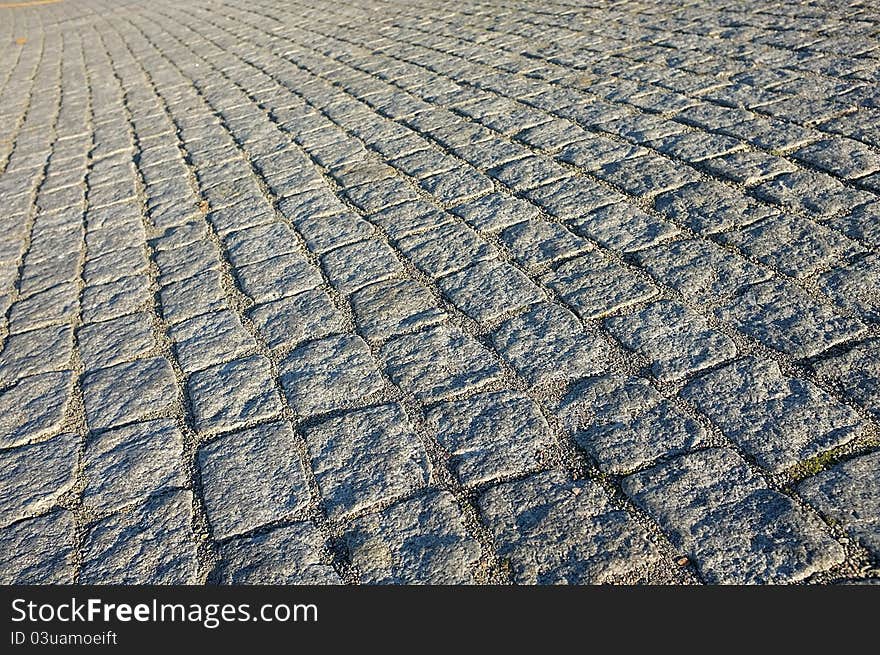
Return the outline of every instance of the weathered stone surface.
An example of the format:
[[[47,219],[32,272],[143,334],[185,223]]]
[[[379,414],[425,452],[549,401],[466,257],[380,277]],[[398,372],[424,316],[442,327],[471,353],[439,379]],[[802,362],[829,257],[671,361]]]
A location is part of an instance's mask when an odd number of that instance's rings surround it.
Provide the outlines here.
[[[323,255],[321,262],[332,285],[345,294],[351,293],[368,284],[387,279],[401,274],[403,269],[393,250],[383,241],[372,239],[339,248]]]
[[[820,377],[831,382],[840,393],[880,418],[880,339],[869,339],[815,363],[812,367]]]
[[[114,511],[131,503],[141,501],[156,491],[186,486],[183,437],[173,421],[164,418],[120,427],[87,437],[82,466],[86,484],[82,497],[83,505],[91,511],[102,513]]]
[[[174,342],[174,348],[178,362],[185,373],[201,370],[210,365],[244,356],[256,350],[256,343],[252,336],[245,330],[237,316],[232,311],[222,310],[215,312],[199,315],[176,324],[170,328],[169,335]]]
[[[176,323],[206,312],[222,310],[227,307],[226,297],[222,287],[220,275],[216,270],[209,270],[187,279],[172,283],[162,288],[160,292],[160,300],[163,317],[170,323]]]
[[[286,350],[308,338],[319,338],[336,331],[340,331],[343,325],[343,318],[325,292],[319,289],[314,289],[298,294],[255,306],[248,312],[261,339],[273,350]]]
[[[479,263],[441,279],[439,285],[442,291],[457,308],[475,320],[485,323],[497,319],[510,312],[545,299],[546,295],[521,272],[509,264],[497,261],[489,261]]]
[[[308,342],[293,350],[279,366],[280,379],[289,403],[296,413],[306,416],[344,408],[361,403],[382,391],[384,385],[378,366],[365,342],[357,335],[341,335]]]
[[[594,210],[568,223],[575,232],[591,239],[612,250],[623,252],[635,252],[673,237],[680,231],[675,225],[661,218],[651,215],[635,206],[624,203],[615,203]]]
[[[267,523],[284,518],[302,510],[309,501],[309,492],[304,472],[290,425],[285,422],[277,422],[225,435],[199,449],[198,460],[206,509],[215,539],[224,539],[232,535],[244,533]]]
[[[538,468],[543,454],[551,448],[554,442],[547,422],[534,402],[526,396],[507,391],[476,394],[468,399],[439,403],[426,414],[429,428],[440,444],[450,455],[449,466],[464,485],[472,486],[525,473]]]
[[[644,467],[656,459],[690,450],[704,440],[706,432],[698,422],[681,414],[644,379],[608,375],[588,379],[574,386],[560,402],[557,411],[565,428],[584,449],[595,459],[602,470],[615,474],[623,474]]]
[[[352,522],[344,537],[354,565],[358,568],[360,581],[366,584],[467,584],[475,582],[481,551],[479,543],[469,534],[461,511],[451,493],[431,491],[419,497],[396,504],[376,514],[369,514]]]
[[[865,331],[865,326],[857,320],[841,314],[827,305],[820,304],[797,287],[778,279],[773,279],[750,287],[730,303],[715,310],[716,315],[720,320],[728,322],[772,348],[799,358],[813,356],[841,342],[858,336]]]
[[[69,325],[53,326],[15,334],[8,337],[0,354],[0,386],[6,386],[26,376],[39,374],[55,370],[62,370],[69,367],[73,346],[73,332]]]
[[[493,342],[500,353],[529,383],[534,384],[573,379],[601,371],[604,367],[609,350],[607,342],[597,335],[586,333],[578,319],[567,309],[551,303],[541,303],[503,323],[493,334]]]
[[[479,500],[480,510],[496,542],[499,556],[510,562],[515,581],[522,584],[598,583],[637,578],[659,558],[657,549],[627,511],[615,507],[608,494],[598,483],[588,480],[570,481],[561,473],[549,471],[519,481],[502,484],[484,493]]]
[[[422,444],[414,433],[402,408],[395,403],[353,411],[323,422],[305,431],[312,466],[328,514],[332,520],[339,520],[373,506],[405,496],[426,486],[431,477],[431,466]]]
[[[663,381],[668,381],[691,375],[695,372],[718,364],[736,356],[737,352],[736,346],[730,338],[709,327],[702,316],[676,302],[661,300],[634,314],[607,318],[604,322],[609,331],[627,347],[645,355],[651,363],[653,374]]]
[[[485,386],[501,376],[501,369],[490,353],[471,337],[454,328],[441,325],[410,335],[401,336],[388,341],[382,348],[380,353],[385,362],[386,371],[394,383],[426,402],[443,399]]]
[[[265,302],[292,295],[320,286],[322,282],[319,272],[304,256],[296,253],[276,257],[247,265],[239,266],[235,270],[243,291],[257,303]]]
[[[128,511],[111,515],[88,528],[83,547],[83,561],[79,580],[85,584],[143,584],[149,581],[154,584],[194,584],[200,581],[195,539],[192,529],[192,492],[181,490],[154,497]]]
[[[708,583],[732,584],[796,582],[831,567],[843,560],[843,549],[828,534],[821,522],[795,505],[788,497],[769,489],[732,450],[713,448],[682,456],[623,480],[623,490],[656,519],[673,538],[673,543],[692,559]]]
[[[168,411],[176,404],[178,393],[173,372],[167,360],[161,357],[119,364],[87,374],[82,380],[84,404],[89,427],[94,430],[134,421]]]
[[[472,229],[457,223],[448,223],[437,228],[404,237],[396,243],[403,253],[419,270],[432,277],[442,277],[478,262],[493,258],[496,254],[495,248],[483,240]]]
[[[43,442],[8,450],[0,450],[0,525],[5,525],[48,508],[63,494],[72,488],[75,482],[74,474],[77,463],[80,440],[77,434],[65,433]]]
[[[60,509],[39,517],[18,522],[0,530],[0,584],[73,584],[75,574],[74,555],[76,532],[75,520],[71,512]]]
[[[555,270],[542,277],[542,282],[557,292],[565,304],[569,305],[582,319],[591,319],[600,317],[632,304],[649,299],[657,295],[660,291],[650,281],[638,273],[610,260],[596,252],[591,252],[561,265]]]
[[[845,531],[857,540],[875,556],[880,555],[880,506],[877,501],[880,497],[880,453],[874,453],[856,457],[808,479],[799,485],[798,491],[804,499],[837,525],[842,526]]]
[[[69,401],[73,377],[70,372],[58,372],[38,375],[24,378],[12,386],[0,392],[0,447],[7,448],[31,442],[52,431],[61,424]]]
[[[272,380],[270,362],[260,355],[249,357],[211,366],[190,376],[187,382],[187,392],[189,396],[196,429],[201,432],[225,430],[239,427],[253,421],[270,418],[280,412],[281,406],[279,395]]]
[[[858,435],[865,425],[853,410],[837,401],[812,383],[783,375],[776,363],[748,357],[706,374],[690,383],[682,392],[683,397],[693,402],[718,425],[725,434],[751,455],[761,465],[773,471],[781,470],[846,442]]]
[[[532,219],[518,223],[503,230],[500,234],[500,238],[511,251],[517,262],[528,268],[551,264],[556,261],[574,256],[593,248],[589,242],[574,235],[558,223],[537,219]]]
[[[154,348],[153,325],[151,319],[146,313],[134,313],[104,322],[88,324],[78,330],[77,335],[80,355],[87,370],[93,370],[132,360],[145,355]]]
[[[221,582],[227,584],[276,584],[280,585],[303,584],[342,584],[342,580],[329,563],[329,556],[323,544],[323,539],[317,529],[310,523],[303,522],[281,527],[266,533],[232,539],[220,547],[221,561],[219,576]]]
[[[495,232],[508,226],[534,217],[539,213],[535,207],[520,199],[500,193],[492,193],[454,207],[451,211],[462,218],[474,229],[481,232]]]
[[[411,279],[382,281],[367,286],[352,294],[351,301],[358,329],[370,341],[379,341],[398,334],[411,331],[443,321],[447,315],[437,306],[437,302],[426,288]]]

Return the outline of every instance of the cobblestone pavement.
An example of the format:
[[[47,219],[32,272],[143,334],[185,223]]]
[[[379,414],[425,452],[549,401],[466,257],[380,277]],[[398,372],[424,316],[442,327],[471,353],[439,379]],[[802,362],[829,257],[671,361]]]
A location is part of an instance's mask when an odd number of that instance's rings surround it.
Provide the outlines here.
[[[0,7],[0,581],[41,583],[600,583],[775,583],[877,580],[880,552],[880,6],[875,2],[575,2],[176,0],[68,0]]]

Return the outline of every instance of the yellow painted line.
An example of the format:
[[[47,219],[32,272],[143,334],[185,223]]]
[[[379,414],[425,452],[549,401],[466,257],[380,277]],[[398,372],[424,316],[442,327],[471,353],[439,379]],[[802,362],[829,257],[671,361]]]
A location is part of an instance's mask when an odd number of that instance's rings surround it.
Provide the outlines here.
[[[7,3],[0,3],[0,8],[22,8],[59,3],[64,0],[28,0],[30,1]]]

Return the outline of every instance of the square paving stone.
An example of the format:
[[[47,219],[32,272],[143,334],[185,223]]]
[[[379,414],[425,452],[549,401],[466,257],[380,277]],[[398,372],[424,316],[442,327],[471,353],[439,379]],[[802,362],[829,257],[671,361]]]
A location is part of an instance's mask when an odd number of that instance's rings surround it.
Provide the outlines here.
[[[370,222],[376,225],[386,232],[393,239],[399,239],[409,235],[429,230],[454,221],[453,217],[447,213],[438,209],[432,204],[419,198],[418,200],[405,203],[384,209],[369,216]]]
[[[119,364],[87,374],[82,381],[86,417],[90,428],[96,430],[153,416],[173,409],[177,401],[178,392],[173,371],[167,360],[160,357]]]
[[[103,513],[116,510],[128,504],[141,501],[156,491],[188,485],[185,468],[183,437],[172,419],[161,419],[130,425],[106,431],[88,438],[83,459],[83,473],[87,483],[82,496],[83,505],[92,512]]]
[[[679,228],[670,222],[650,214],[633,205],[625,203],[617,203],[601,207],[567,223],[577,233],[594,240],[607,248],[622,252],[634,252],[654,245],[678,234]]]
[[[778,215],[779,210],[750,198],[723,184],[712,181],[702,181],[689,184],[656,197],[654,202],[657,210],[698,233],[706,235],[747,226],[760,220]]]
[[[255,263],[237,267],[235,271],[243,291],[257,303],[265,302],[296,294],[320,286],[323,282],[319,272],[303,255],[295,253],[276,257]]]
[[[259,355],[249,357],[215,365],[190,375],[187,385],[196,430],[200,432],[210,432],[230,429],[242,426],[249,422],[270,418],[281,411],[281,403],[272,378],[270,361]]]
[[[596,482],[589,480],[570,481],[561,472],[549,471],[522,480],[502,484],[487,491],[479,499],[480,510],[497,546],[499,556],[510,563],[517,584],[594,584],[619,580],[639,579],[660,557],[656,546],[650,541],[646,532],[625,510],[615,507],[606,491]]]
[[[359,331],[370,341],[381,341],[398,334],[407,332],[440,322],[445,319],[446,313],[437,306],[437,301],[426,288],[417,282],[407,279],[381,281],[362,288],[351,295],[351,302]]]
[[[508,263],[496,261],[486,261],[477,264],[441,279],[438,283],[442,291],[457,308],[472,318],[482,323],[490,322],[514,311],[546,299],[545,293],[524,274]]]
[[[128,277],[142,273],[147,269],[148,263],[143,246],[137,246],[91,258],[87,258],[83,270],[83,281],[88,285],[106,283],[124,277]]]
[[[293,350],[279,366],[281,383],[290,405],[299,414],[305,416],[345,408],[364,401],[381,392],[384,385],[378,366],[364,340],[356,335],[340,335],[307,342]]]
[[[412,262],[416,267],[427,275],[437,278],[462,269],[474,263],[495,257],[497,253],[495,248],[480,237],[472,229],[457,223],[448,223],[426,231],[400,238],[396,244],[404,256]]]
[[[677,302],[662,300],[648,306],[637,313],[604,319],[606,328],[629,349],[640,352],[650,360],[653,374],[660,380],[669,381],[690,375],[697,371],[714,366],[737,355],[737,348],[729,337],[709,327],[705,318]]]
[[[72,488],[75,483],[75,469],[77,464],[80,439],[78,435],[71,433],[64,433],[46,441],[8,450],[0,450],[0,525],[6,525],[52,506],[58,498]]]
[[[510,195],[495,192],[458,205],[450,210],[454,214],[462,218],[473,228],[479,232],[486,232],[491,233],[522,221],[534,218],[539,214],[539,210],[533,205],[523,200]]]
[[[215,539],[221,540],[233,535],[247,532],[262,525],[302,511],[309,502],[309,490],[293,433],[287,422],[277,422],[225,435],[199,448],[198,458],[206,509]]]
[[[853,312],[864,320],[874,323],[880,323],[880,255],[872,254],[840,267],[835,268],[820,276],[819,281],[820,288],[839,306]]]
[[[320,338],[343,329],[344,318],[324,291],[320,289],[312,289],[298,294],[255,306],[248,312],[259,335],[272,350],[280,350],[292,347],[308,338]]]
[[[555,270],[542,276],[541,281],[559,294],[564,303],[568,305],[584,320],[602,317],[626,306],[647,300],[659,294],[657,287],[640,274],[610,260],[597,252],[591,252],[572,260],[564,263]]]
[[[681,414],[644,379],[608,375],[588,379],[574,386],[559,403],[557,413],[578,444],[594,458],[603,471],[614,474],[623,474],[641,468],[659,458],[684,452],[705,440],[706,432],[698,422]]]
[[[423,446],[415,434],[403,409],[398,404],[388,404],[354,411],[330,419],[304,431],[313,468],[330,520],[339,520],[375,505],[408,495],[426,486],[431,479],[431,465]]]
[[[638,252],[636,256],[641,266],[657,279],[681,292],[684,297],[703,305],[712,305],[731,300],[743,287],[769,279],[773,274],[772,270],[754,264],[743,257],[706,240],[695,238],[663,244]]]
[[[806,218],[789,215],[782,215],[762,221],[745,229],[721,234],[718,239],[723,243],[736,246],[748,255],[786,274],[796,278],[806,277],[829,264],[859,252],[859,245],[825,226]]]
[[[343,537],[351,555],[352,563],[357,567],[361,584],[430,584],[443,585],[472,584],[477,581],[476,574],[480,564],[481,548],[479,542],[469,535],[463,514],[451,493],[443,491],[431,491],[421,496],[398,503],[380,512],[367,515],[353,521]]]
[[[682,397],[695,403],[725,434],[753,457],[762,466],[772,471],[779,471],[851,440],[863,430],[864,424],[855,411],[833,399],[830,395],[810,382],[784,376],[776,363],[748,357],[706,374],[692,382],[681,391]]]
[[[500,377],[502,372],[491,353],[470,336],[451,326],[440,325],[409,335],[401,336],[388,341],[381,349],[380,353],[385,362],[386,370],[394,383],[426,402],[440,400],[485,386]]]
[[[143,309],[150,303],[152,296],[150,289],[150,280],[145,274],[132,277],[124,278],[108,283],[85,287],[82,293],[81,312],[83,321],[87,323],[107,320]]]
[[[14,385],[0,391],[0,448],[8,448],[31,442],[56,429],[62,423],[70,397],[74,376],[69,372],[52,372],[23,378]]]
[[[224,242],[229,260],[236,267],[259,262],[279,256],[296,253],[299,249],[295,234],[286,223],[279,221],[247,228],[225,235]]]
[[[662,528],[672,535],[673,543],[691,558],[706,581],[713,584],[741,584],[797,582],[843,561],[843,549],[831,538],[819,520],[803,511],[786,496],[766,488],[763,480],[751,473],[743,461],[732,450],[713,448],[685,455],[624,479],[622,490],[659,522]]]
[[[311,523],[302,522],[276,528],[270,532],[232,539],[220,546],[221,562],[218,575],[222,584],[276,584],[281,585],[326,584],[338,585],[344,583],[329,562],[329,554],[324,546],[324,540],[320,533]]]
[[[551,303],[541,303],[503,323],[493,334],[492,338],[495,346],[503,357],[531,384],[542,384],[559,380],[570,380],[603,371],[609,351],[608,343],[596,335],[586,333],[580,322],[569,310]]]
[[[9,326],[12,333],[25,331],[53,324],[73,322],[78,311],[80,293],[76,283],[63,283],[18,300],[13,304],[9,311]]]
[[[154,347],[153,324],[149,314],[141,312],[123,316],[107,321],[85,325],[77,333],[79,351],[86,370],[94,370],[137,358],[147,354]]]
[[[469,487],[533,471],[539,467],[543,456],[555,443],[547,423],[534,401],[523,395],[507,391],[477,394],[467,399],[440,403],[427,412],[427,424],[439,443],[450,455],[449,465],[462,484]]]
[[[573,234],[560,224],[540,219],[531,219],[504,229],[499,236],[501,240],[511,251],[517,262],[528,269],[552,263],[558,260],[571,257],[592,249],[592,245],[587,241]]]
[[[60,509],[39,517],[18,522],[0,531],[0,584],[12,585],[31,584],[73,584],[76,571],[74,560],[75,556],[76,524],[73,514],[66,510]]]
[[[714,311],[719,320],[731,323],[739,330],[754,337],[771,348],[798,358],[810,357],[818,354],[841,342],[857,337],[866,330],[866,326],[856,319],[843,315],[828,305],[821,304],[802,290],[783,280],[772,279],[751,287],[728,304]]]
[[[391,247],[382,240],[373,239],[345,246],[324,254],[321,261],[330,283],[342,293],[349,294],[368,284],[400,275],[404,269]]]
[[[295,220],[295,225],[305,241],[307,247],[310,251],[320,255],[335,248],[371,238],[377,232],[372,225],[355,214],[350,212],[346,212],[327,216],[311,217]]]
[[[876,557],[880,554],[880,451],[848,460],[801,483],[798,488],[800,495],[810,504],[856,539]]]
[[[175,354],[182,369],[187,373],[203,369],[210,365],[244,356],[256,350],[256,343],[252,336],[244,329],[237,315],[227,309],[197,316],[175,324],[169,330],[169,335],[174,343]]]
[[[88,528],[82,550],[83,562],[80,573],[80,581],[85,584],[194,584],[200,581],[196,542],[192,527],[193,516],[191,491],[179,490],[160,496],[150,498],[144,503],[128,511],[111,515]]]
[[[73,348],[73,331],[69,325],[45,327],[12,335],[7,338],[0,354],[0,386],[6,386],[23,377],[48,372],[54,370],[61,370],[69,367]]]
[[[218,311],[227,308],[227,301],[222,286],[220,274],[214,269],[180,281],[172,283],[162,288],[160,292],[160,301],[162,313],[165,320],[172,324],[210,311]]]
[[[219,253],[216,246],[209,240],[197,240],[177,248],[160,251],[155,254],[155,260],[159,269],[159,280],[162,285],[192,277],[205,271],[220,268]]]

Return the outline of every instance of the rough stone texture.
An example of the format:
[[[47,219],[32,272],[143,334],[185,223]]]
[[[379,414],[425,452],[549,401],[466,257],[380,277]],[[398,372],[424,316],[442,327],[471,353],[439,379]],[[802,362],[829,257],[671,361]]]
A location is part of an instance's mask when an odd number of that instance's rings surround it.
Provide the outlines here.
[[[493,342],[500,353],[528,382],[534,384],[573,379],[601,371],[608,352],[608,344],[599,337],[586,333],[577,318],[569,311],[557,305],[542,303],[502,324],[493,335]]]
[[[76,531],[75,520],[71,512],[64,510],[57,510],[43,516],[18,522],[0,530],[0,580],[3,584],[71,584],[74,579],[74,565],[73,560]]]
[[[461,511],[450,492],[433,492],[396,504],[376,514],[370,514],[353,521],[344,537],[354,565],[358,568],[360,581],[369,584],[465,584],[477,582],[475,573],[480,564],[481,546],[468,532]]]
[[[65,433],[43,442],[8,450],[0,450],[0,526],[8,524],[49,507],[75,484],[75,469],[78,457],[79,439],[75,434]]]
[[[109,430],[88,438],[83,459],[83,474],[86,484],[82,497],[83,503],[90,511],[101,513],[110,512],[137,501],[141,501],[152,493],[166,489],[186,486],[187,482],[184,466],[184,450],[183,437],[172,420],[160,419]]]
[[[172,369],[166,359],[160,357],[115,365],[86,375],[82,381],[84,402],[87,419],[90,429],[98,429],[138,420],[170,409],[177,401],[177,390]]]
[[[312,467],[322,494],[328,514],[332,519],[341,519],[377,504],[403,496],[428,485],[432,468],[421,443],[413,432],[405,413],[399,405],[391,404],[356,410],[328,420],[305,431]]]
[[[840,557],[800,513],[809,474],[855,480],[809,515],[832,524],[865,509],[855,487],[870,484],[867,473],[828,473],[876,452],[880,403],[880,115],[877,11],[870,3],[733,2],[689,3],[625,0],[611,3],[454,1],[154,0],[147,2],[0,2],[0,368],[0,458],[6,501],[0,524],[15,553],[0,556],[0,578],[38,581],[241,582],[592,581],[866,581],[865,551],[855,545]],[[723,443],[772,476],[772,487],[729,502],[681,541],[683,523],[644,516],[620,492],[620,482]],[[246,450],[221,446],[281,423],[289,430],[274,448],[253,437]],[[481,495],[510,499],[508,519],[492,518],[474,511]],[[268,471],[304,492],[291,506],[261,475]],[[217,447],[212,478],[199,474],[199,451]],[[242,511],[223,524],[207,498]],[[855,542],[875,543],[877,524],[863,523]],[[655,497],[672,498],[673,483],[659,482]],[[357,547],[352,521],[370,538]],[[686,553],[695,566],[675,564]]]
[[[737,352],[736,346],[730,338],[707,326],[705,318],[680,304],[669,301],[659,301],[634,314],[606,319],[604,324],[626,347],[642,353],[651,361],[652,373],[660,379],[666,381],[684,377],[702,369],[714,366],[736,356]]]
[[[472,486],[525,473],[539,467],[544,453],[553,445],[553,439],[548,424],[535,402],[523,395],[507,391],[477,394],[467,399],[440,403],[430,410],[427,416],[429,428],[439,443],[450,455],[449,465],[463,485]]]
[[[199,567],[196,555],[196,543],[192,528],[192,493],[182,490],[151,498],[128,512],[114,514],[88,527],[83,548],[83,563],[79,580],[85,584],[107,583],[112,584],[143,584],[147,581],[157,584],[193,584],[199,581]]]
[[[743,460],[729,449],[714,448],[683,456],[627,478],[623,482],[624,491],[660,522],[661,526],[670,532],[675,545],[683,549],[694,562],[708,582],[726,584],[773,583],[800,581],[843,560],[843,550],[816,518],[803,511],[786,496],[766,488],[763,480],[750,471]]]
[[[306,416],[344,408],[363,401],[382,390],[384,384],[377,364],[363,339],[355,335],[341,335],[308,342],[292,351],[279,367],[280,380],[290,405],[299,414]]]
[[[683,416],[645,380],[640,378],[624,378],[608,375],[586,380],[572,388],[559,404],[558,412],[566,429],[583,448],[595,459],[602,470],[615,474],[623,474],[643,467],[657,458],[677,454],[691,449],[705,438],[705,430],[697,421]]]
[[[638,576],[660,557],[644,531],[625,510],[616,508],[605,490],[597,483],[589,480],[571,481],[558,472],[550,471],[518,481],[500,485],[486,492],[479,500],[480,510],[496,541],[499,555],[510,562],[515,581],[522,584],[601,583]]]
[[[196,429],[200,431],[212,431],[230,429],[241,426],[249,422],[269,418],[278,413],[281,408],[279,395],[273,383],[269,362],[260,355],[212,366],[190,376],[187,385]]]
[[[0,392],[0,447],[12,447],[35,440],[54,430],[62,422],[69,399],[73,376],[68,372],[42,374],[24,378],[14,385]]]
[[[798,491],[805,500],[859,541],[876,557],[880,554],[880,473],[880,453],[876,452],[871,454],[854,458],[820,473],[804,482],[798,487]]]
[[[683,397],[693,402],[720,427],[723,432],[756,459],[761,466],[777,471],[851,440],[864,428],[863,422],[853,410],[832,398],[824,391],[808,381],[787,377],[781,373],[777,364],[749,357],[707,374],[691,382],[682,392]]]
[[[300,511],[309,501],[309,492],[290,426],[283,421],[225,435],[199,449],[198,461],[203,486],[205,490],[205,505],[215,538],[220,539],[245,532]]]
[[[403,336],[388,341],[380,350],[386,364],[386,371],[395,383],[424,401],[438,400],[484,386],[500,376],[501,368],[493,359],[490,353],[471,337],[452,327],[437,326],[412,335]]]
[[[329,557],[324,548],[322,537],[312,524],[303,522],[277,528],[269,532],[233,539],[223,544],[220,551],[221,563],[218,575],[221,582],[227,584],[341,584],[342,580],[329,563]]]

